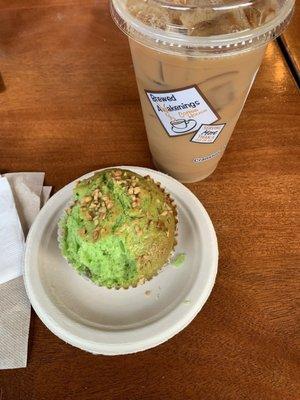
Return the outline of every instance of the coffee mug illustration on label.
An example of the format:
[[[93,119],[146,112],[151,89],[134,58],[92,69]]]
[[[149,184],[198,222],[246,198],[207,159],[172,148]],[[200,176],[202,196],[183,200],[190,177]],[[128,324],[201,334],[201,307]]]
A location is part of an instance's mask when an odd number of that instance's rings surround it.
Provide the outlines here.
[[[218,114],[209,103],[196,85],[170,91],[151,91],[145,90],[146,95],[160,122],[169,136],[174,137],[197,132],[203,124],[211,124],[219,120],[220,118]]]

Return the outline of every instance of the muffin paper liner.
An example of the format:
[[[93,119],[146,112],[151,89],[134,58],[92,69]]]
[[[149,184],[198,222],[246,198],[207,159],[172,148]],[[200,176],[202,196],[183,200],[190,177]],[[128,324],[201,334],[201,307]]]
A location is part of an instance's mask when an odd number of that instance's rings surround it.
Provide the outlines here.
[[[73,206],[75,202],[72,198],[67,204],[59,220],[58,225],[58,233],[57,238],[61,254],[66,261],[69,265],[73,269],[81,276],[86,280],[91,282],[95,285],[113,290],[113,289],[118,290],[122,288],[126,289],[138,287],[151,280],[156,276],[168,265],[169,265],[174,255],[178,241],[178,212],[177,205],[175,201],[167,190],[162,186],[160,182],[157,182],[148,175],[142,177],[144,178],[148,178],[165,193],[165,195],[169,197],[171,201],[171,203],[175,210],[174,214],[175,220],[174,244],[166,263],[162,265],[163,266],[153,273],[152,277],[148,279],[142,278],[134,285],[123,286],[108,288],[107,286],[98,284],[94,282],[85,274],[78,271],[72,264],[62,253],[62,242],[64,234],[64,231],[60,224],[67,215],[67,210]],[[111,167],[106,170],[111,170]],[[133,171],[128,170],[132,173]]]

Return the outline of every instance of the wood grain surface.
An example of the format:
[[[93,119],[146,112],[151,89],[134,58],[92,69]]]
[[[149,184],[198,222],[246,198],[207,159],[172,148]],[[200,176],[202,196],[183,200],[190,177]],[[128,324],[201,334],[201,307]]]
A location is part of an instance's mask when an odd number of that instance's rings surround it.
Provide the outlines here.
[[[159,347],[135,355],[108,357],[91,355],[64,343],[50,332],[33,312],[30,333],[28,367],[24,369],[0,371],[0,400],[242,400],[295,400],[299,398],[297,345],[296,300],[299,289],[297,278],[299,259],[296,221],[299,204],[296,185],[299,168],[297,156],[297,137],[300,125],[298,91],[277,45],[273,43],[269,46],[262,66],[226,152],[215,173],[204,181],[188,186],[199,198],[211,216],[218,236],[220,256],[218,277],[212,294],[201,312],[185,330]],[[122,164],[152,167],[127,40],[111,21],[106,1],[28,0],[0,1],[0,70],[3,80],[0,96],[0,172],[21,171],[45,171],[47,184],[59,189],[73,179],[96,168]]]

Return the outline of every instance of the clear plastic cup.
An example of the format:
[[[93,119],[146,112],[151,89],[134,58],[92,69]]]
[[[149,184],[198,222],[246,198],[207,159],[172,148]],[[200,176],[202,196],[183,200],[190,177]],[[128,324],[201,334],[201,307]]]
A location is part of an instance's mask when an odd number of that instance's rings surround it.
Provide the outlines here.
[[[194,182],[204,179],[214,171],[223,154],[243,107],[264,55],[266,45],[280,34],[288,23],[292,15],[295,0],[256,0],[250,1],[210,0],[111,0],[111,13],[114,20],[121,30],[128,36],[145,123],[150,148],[155,165],[161,170],[168,173],[182,182]]]

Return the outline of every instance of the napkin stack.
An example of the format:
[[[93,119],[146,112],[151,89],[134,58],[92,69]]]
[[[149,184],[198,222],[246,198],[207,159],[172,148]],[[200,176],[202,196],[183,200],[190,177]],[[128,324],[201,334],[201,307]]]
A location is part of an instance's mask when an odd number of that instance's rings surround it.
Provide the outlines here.
[[[25,239],[29,229],[40,209],[49,198],[51,190],[50,186],[43,186],[44,178],[44,173],[28,172],[30,173],[10,173],[0,176],[0,369],[18,368],[27,367],[27,353],[30,318],[30,304],[26,294],[22,277],[25,246]]]

